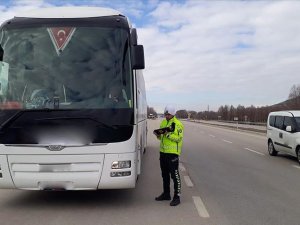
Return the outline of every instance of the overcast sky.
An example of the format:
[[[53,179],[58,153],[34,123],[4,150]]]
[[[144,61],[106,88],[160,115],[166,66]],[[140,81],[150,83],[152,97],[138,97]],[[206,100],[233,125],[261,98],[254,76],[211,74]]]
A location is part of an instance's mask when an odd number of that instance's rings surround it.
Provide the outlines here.
[[[145,51],[146,67],[144,74],[146,84],[148,105],[161,112],[166,104],[174,104],[177,109],[183,109],[200,111],[209,108],[216,111],[220,105],[231,105],[258,106],[271,105],[286,100],[293,84],[300,84],[300,1],[188,1],[180,0],[164,1],[154,0],[146,1],[120,0],[106,1],[102,0],[94,1],[68,1],[26,0],[18,1],[0,0],[0,22],[13,17],[17,12],[42,7],[71,5],[102,6],[116,9],[127,15],[132,23],[138,30],[139,42],[144,45]]]

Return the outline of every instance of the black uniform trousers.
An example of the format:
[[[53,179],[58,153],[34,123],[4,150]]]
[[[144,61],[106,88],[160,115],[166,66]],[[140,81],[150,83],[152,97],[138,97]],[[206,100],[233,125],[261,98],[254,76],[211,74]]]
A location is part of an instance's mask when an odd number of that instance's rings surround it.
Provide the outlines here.
[[[172,179],[174,184],[174,196],[180,196],[181,192],[181,182],[178,168],[179,166],[179,156],[175,154],[164,153],[160,152],[160,164],[163,181],[163,190],[165,194],[169,195],[170,193],[170,175]]]

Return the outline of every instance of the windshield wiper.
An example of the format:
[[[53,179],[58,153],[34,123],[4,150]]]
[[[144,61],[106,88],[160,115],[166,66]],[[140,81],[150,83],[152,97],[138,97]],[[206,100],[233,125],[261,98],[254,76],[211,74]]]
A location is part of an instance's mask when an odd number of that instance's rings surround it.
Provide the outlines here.
[[[103,122],[102,122],[90,117],[49,117],[51,118],[46,118],[36,119],[37,121],[41,121],[50,120],[48,121],[55,120],[82,120],[82,119],[86,120],[90,120],[95,122],[99,124],[104,127],[116,130],[117,128],[117,126],[113,125],[109,125]]]
[[[23,110],[17,112],[12,116],[10,117],[0,125],[0,130],[1,130],[10,123],[14,121],[22,115],[25,111],[21,111]]]
[[[26,110],[21,110],[17,112],[13,115],[10,117],[0,125],[0,129],[1,131],[4,127],[8,126],[8,125],[16,120],[25,113],[32,112],[47,112],[58,111],[62,111],[61,109],[57,110],[59,109],[54,109],[44,108],[46,109],[42,109]],[[64,109],[64,111],[73,111],[73,109]]]

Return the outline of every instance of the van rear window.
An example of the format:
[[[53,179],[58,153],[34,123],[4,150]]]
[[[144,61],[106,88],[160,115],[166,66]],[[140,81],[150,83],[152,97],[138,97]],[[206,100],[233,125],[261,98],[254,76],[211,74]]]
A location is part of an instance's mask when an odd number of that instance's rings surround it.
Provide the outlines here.
[[[275,116],[270,116],[269,121],[269,125],[274,127],[275,121]]]

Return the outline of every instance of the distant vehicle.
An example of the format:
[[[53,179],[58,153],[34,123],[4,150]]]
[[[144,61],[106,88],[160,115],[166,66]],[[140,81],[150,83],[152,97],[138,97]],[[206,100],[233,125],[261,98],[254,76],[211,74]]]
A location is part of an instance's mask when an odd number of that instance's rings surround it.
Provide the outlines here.
[[[149,119],[155,119],[156,118],[155,115],[150,113],[148,116]]]
[[[269,114],[267,124],[268,151],[271,156],[276,156],[278,152],[282,152],[297,157],[299,164],[300,162],[300,111],[279,111],[277,112],[273,112]]]
[[[144,68],[144,53],[142,45],[138,45],[136,29],[132,27],[127,18],[116,10],[93,7],[57,7],[24,12],[2,24],[0,28],[0,182],[0,188],[13,188],[33,190],[85,190],[134,188],[138,176],[141,172],[142,155],[146,147],[147,117],[147,108],[144,79],[142,72]]]

